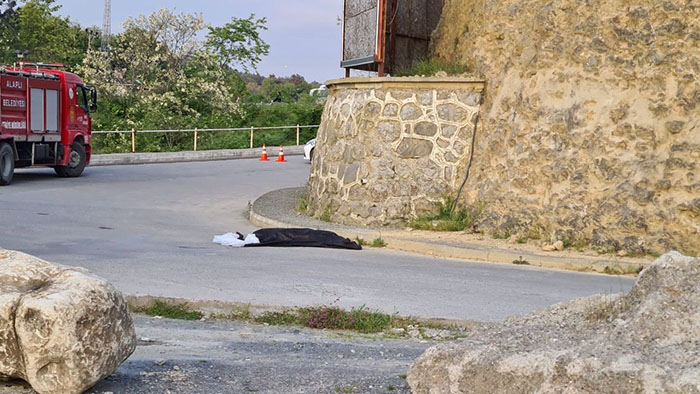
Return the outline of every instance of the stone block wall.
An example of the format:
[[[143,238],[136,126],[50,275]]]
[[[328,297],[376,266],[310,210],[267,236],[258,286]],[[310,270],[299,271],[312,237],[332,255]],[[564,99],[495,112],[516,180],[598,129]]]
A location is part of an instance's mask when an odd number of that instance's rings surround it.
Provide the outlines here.
[[[433,37],[435,56],[464,64],[478,77],[488,81],[469,182],[465,188],[465,203],[480,203],[485,209],[477,228],[487,233],[591,244],[602,249],[662,253],[674,248],[695,257],[700,253],[700,2],[684,0],[593,0],[584,2],[577,0],[446,0],[440,24]]]
[[[384,225],[403,221],[435,210],[435,205],[449,195],[453,196],[465,176],[475,124],[479,111],[483,81],[454,78],[351,78],[327,82],[329,93],[318,134],[308,187],[308,206],[310,215],[346,224]]]

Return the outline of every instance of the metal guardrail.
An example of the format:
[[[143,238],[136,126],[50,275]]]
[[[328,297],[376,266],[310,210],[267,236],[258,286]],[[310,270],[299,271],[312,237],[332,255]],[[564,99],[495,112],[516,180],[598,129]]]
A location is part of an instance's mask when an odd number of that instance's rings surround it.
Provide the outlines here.
[[[255,131],[272,130],[281,130],[296,129],[296,144],[300,146],[300,130],[306,128],[318,128],[320,125],[298,125],[294,126],[277,126],[255,127],[254,126],[243,128],[223,128],[201,129],[196,128],[192,129],[153,130],[138,130],[134,129],[130,130],[98,131],[92,131],[92,134],[131,134],[132,149],[132,153],[136,153],[136,134],[147,133],[172,133],[193,132],[193,150],[197,152],[198,138],[200,132],[222,132],[226,131],[237,132],[241,132],[245,131],[250,133],[250,149],[254,148],[254,139]]]

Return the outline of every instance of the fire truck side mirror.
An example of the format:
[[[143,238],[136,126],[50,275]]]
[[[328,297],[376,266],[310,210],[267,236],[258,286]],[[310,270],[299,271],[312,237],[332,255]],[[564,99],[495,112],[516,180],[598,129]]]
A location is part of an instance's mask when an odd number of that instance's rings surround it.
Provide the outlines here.
[[[94,86],[90,86],[89,88],[90,92],[90,112],[96,112],[98,108],[97,101],[97,92],[95,87]]]

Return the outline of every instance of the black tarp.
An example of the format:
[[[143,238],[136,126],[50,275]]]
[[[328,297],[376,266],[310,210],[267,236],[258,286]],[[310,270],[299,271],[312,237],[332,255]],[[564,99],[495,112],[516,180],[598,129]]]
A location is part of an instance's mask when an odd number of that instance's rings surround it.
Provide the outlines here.
[[[314,247],[344,249],[361,250],[361,246],[348,238],[344,238],[333,232],[322,230],[315,230],[307,228],[271,228],[267,229],[261,229],[253,232],[260,242],[259,244],[248,244],[244,246],[249,247],[272,246],[279,247]]]

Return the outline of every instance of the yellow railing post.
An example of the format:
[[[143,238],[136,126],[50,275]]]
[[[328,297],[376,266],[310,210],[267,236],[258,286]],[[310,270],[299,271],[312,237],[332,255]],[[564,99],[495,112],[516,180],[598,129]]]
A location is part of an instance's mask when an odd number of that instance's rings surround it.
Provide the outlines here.
[[[300,126],[301,125],[297,124],[296,129],[296,144],[297,146],[300,145]]]
[[[135,153],[136,151],[136,146],[135,135],[136,133],[135,128],[132,128],[132,134],[131,132],[132,142],[132,153]]]
[[[250,147],[251,149],[254,148],[254,127],[251,126],[250,131]]]
[[[198,134],[198,130],[196,127],[194,130],[194,151],[197,151],[197,146]]]

